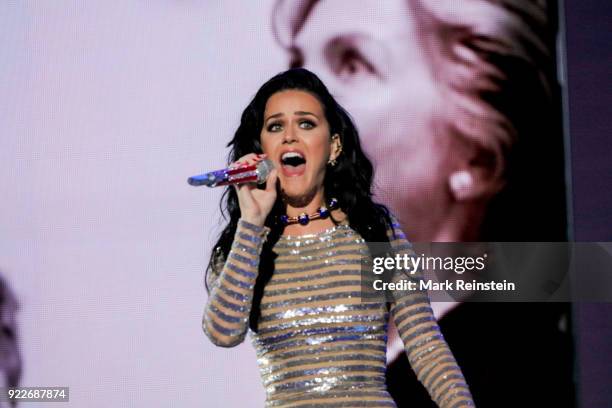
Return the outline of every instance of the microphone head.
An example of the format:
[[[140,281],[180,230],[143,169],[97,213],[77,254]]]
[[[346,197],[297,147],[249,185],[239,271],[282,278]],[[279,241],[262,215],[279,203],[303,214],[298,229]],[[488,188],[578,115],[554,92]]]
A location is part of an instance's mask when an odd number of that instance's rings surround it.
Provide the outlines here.
[[[270,159],[265,159],[257,164],[257,184],[261,184],[265,183],[266,180],[272,169],[274,169],[274,165]]]
[[[190,185],[195,186],[200,186],[204,185],[209,187],[213,187],[219,182],[218,177],[215,176],[215,172],[211,172],[205,174],[189,177],[187,181]]]

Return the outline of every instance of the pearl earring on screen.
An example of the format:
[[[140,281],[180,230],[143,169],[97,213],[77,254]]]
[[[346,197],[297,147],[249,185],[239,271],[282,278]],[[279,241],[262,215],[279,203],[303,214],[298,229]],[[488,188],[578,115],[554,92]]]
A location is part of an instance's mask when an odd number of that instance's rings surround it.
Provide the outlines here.
[[[466,170],[460,170],[451,174],[449,178],[449,182],[450,188],[452,192],[457,200],[462,200],[469,197],[473,191],[474,183],[473,176],[470,171]]]

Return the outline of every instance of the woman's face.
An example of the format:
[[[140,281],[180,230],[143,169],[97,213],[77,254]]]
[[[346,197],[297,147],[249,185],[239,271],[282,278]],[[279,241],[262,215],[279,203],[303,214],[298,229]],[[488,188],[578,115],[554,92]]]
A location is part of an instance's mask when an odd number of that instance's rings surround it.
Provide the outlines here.
[[[318,1],[293,43],[300,52],[302,65],[319,75],[337,99],[352,114],[360,133],[363,148],[375,165],[375,189],[378,199],[391,207],[400,219],[412,227],[411,238],[429,239],[427,231],[436,228],[431,223],[442,218],[443,204],[449,202],[447,180],[453,166],[452,138],[438,133],[433,125],[435,116],[442,113],[440,109],[444,104],[433,77],[425,50],[417,38],[418,27],[415,15],[404,0],[377,2],[360,2],[358,7],[351,1]]]
[[[326,167],[332,148],[329,126],[324,114],[323,108],[317,98],[308,92],[296,90],[286,90],[274,94],[268,99],[264,114],[264,120],[260,138],[263,151],[279,170],[279,176],[282,193],[288,198],[306,206],[317,193],[322,193]]]

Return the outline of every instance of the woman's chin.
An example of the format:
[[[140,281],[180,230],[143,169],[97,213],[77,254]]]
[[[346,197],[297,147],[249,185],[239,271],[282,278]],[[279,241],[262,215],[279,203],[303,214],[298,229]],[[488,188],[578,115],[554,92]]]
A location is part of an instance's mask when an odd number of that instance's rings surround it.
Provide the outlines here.
[[[295,197],[303,195],[309,190],[305,177],[301,176],[295,176],[291,177],[281,177],[280,184],[282,191],[288,196]]]
[[[303,190],[304,189],[299,190],[291,189],[283,189],[282,191],[283,199],[292,201],[301,200],[302,198],[303,197],[307,195],[307,191]]]

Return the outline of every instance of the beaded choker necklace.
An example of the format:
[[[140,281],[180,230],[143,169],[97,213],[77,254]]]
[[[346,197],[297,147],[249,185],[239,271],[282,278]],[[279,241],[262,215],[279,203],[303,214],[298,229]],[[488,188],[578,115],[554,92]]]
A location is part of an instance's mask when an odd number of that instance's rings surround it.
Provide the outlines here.
[[[321,218],[323,219],[329,217],[330,211],[336,209],[338,206],[338,201],[336,198],[332,198],[329,202],[327,206],[322,206],[314,213],[309,215],[305,213],[302,213],[294,217],[290,217],[286,215],[282,215],[279,217],[282,224],[286,225],[298,223],[302,225],[306,225],[312,220]]]

